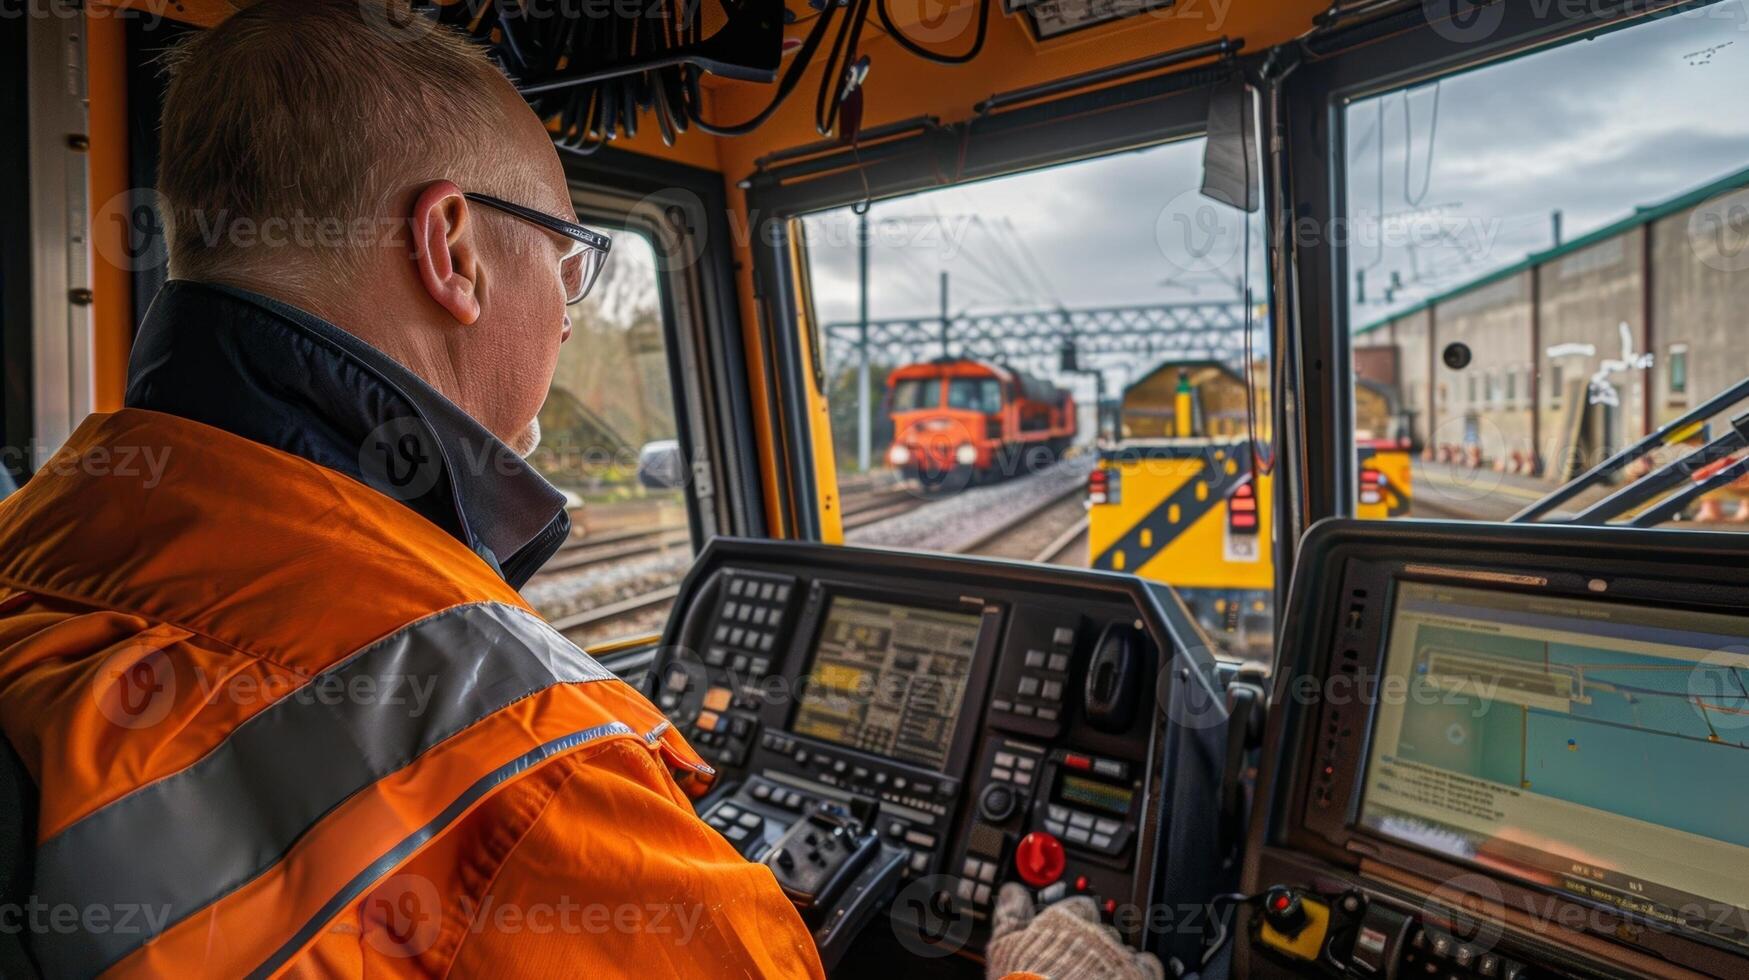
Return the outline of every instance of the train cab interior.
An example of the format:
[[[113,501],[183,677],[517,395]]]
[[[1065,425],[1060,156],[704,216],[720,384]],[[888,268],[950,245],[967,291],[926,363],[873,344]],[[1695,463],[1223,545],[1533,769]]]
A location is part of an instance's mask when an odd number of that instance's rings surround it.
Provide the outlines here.
[[[577,305],[529,462],[567,497],[571,535],[520,592],[548,623],[646,695],[716,771],[686,783],[702,821],[777,879],[834,976],[982,976],[998,890],[1020,882],[1039,906],[1085,894],[1126,946],[1156,954],[1171,976],[1469,980],[1749,976],[1749,331],[1749,0],[514,0],[360,0],[357,25],[407,44],[451,30],[486,48],[548,125],[582,221],[615,239],[600,281]],[[120,408],[134,333],[168,274],[156,175],[163,51],[250,6],[248,0],[32,0],[0,16],[0,140],[3,492],[29,483],[86,415]],[[3,902],[31,894],[9,852]],[[4,962],[31,976],[28,935]]]

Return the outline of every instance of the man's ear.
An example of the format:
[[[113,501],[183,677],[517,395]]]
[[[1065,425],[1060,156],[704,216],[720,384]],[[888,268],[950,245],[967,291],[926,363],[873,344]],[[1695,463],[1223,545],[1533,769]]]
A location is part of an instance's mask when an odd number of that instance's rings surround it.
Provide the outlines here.
[[[475,231],[472,208],[457,185],[448,180],[438,180],[423,189],[415,200],[410,218],[414,249],[413,260],[425,292],[460,324],[471,325],[480,317],[481,307],[478,294],[483,269]]]

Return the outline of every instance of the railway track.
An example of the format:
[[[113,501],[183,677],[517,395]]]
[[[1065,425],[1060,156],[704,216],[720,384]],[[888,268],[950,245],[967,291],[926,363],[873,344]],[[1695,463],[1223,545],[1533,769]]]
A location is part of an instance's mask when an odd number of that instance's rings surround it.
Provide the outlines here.
[[[567,543],[535,577],[553,586],[562,576],[582,574],[690,547],[690,530],[683,525],[671,524],[652,528],[614,532]],[[553,618],[549,622],[581,646],[630,634],[659,629],[678,590],[677,574],[674,581],[658,581],[654,588]],[[843,496],[843,519],[846,530],[873,524],[910,511],[930,502],[909,491],[883,482],[878,485],[854,485]]]
[[[1085,513],[1030,559],[1037,563],[1072,565],[1078,567],[1086,567],[1088,563],[1088,541],[1090,518]]]
[[[1033,530],[1030,525],[1043,524],[1052,539],[1058,532],[1048,530],[1052,525],[1061,526],[1064,512],[1081,513],[1082,486],[1074,485],[1035,504],[1022,510],[1009,521],[951,550],[956,553],[1037,561],[1038,546],[1025,540],[1010,540],[1019,537],[1022,529]]]
[[[684,523],[671,523],[649,528],[618,531],[569,541],[536,574],[541,577],[575,571],[593,566],[662,553],[677,546],[690,546],[690,530]],[[903,489],[859,489],[851,491],[844,496],[844,526],[846,530],[876,522],[916,508],[926,501]]]
[[[577,613],[552,619],[549,624],[563,633],[586,629],[604,623],[626,618],[659,607],[663,609],[677,596],[680,587],[678,583]]]
[[[1079,504],[1082,489],[1078,483],[1019,510],[995,528],[943,550],[953,553],[996,556],[1042,561],[1057,560],[1074,565],[1075,531],[1084,538],[1086,521]],[[582,646],[645,629],[658,629],[679,589],[677,582],[551,620],[552,625]],[[902,489],[860,492],[845,504],[844,525],[847,530],[872,524],[922,508],[933,501]],[[630,548],[637,543],[629,538],[621,546]],[[1029,525],[1044,523],[1043,530],[1031,529]]]

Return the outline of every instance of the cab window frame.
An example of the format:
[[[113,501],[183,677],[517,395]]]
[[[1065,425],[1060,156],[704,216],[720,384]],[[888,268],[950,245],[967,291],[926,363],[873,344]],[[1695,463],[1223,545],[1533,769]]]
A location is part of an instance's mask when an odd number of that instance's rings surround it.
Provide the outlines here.
[[[729,250],[710,244],[729,241],[727,200],[719,175],[699,168],[605,147],[590,156],[564,155],[563,160],[577,213],[583,221],[623,228],[647,238],[655,252],[657,292],[669,386],[675,403],[676,439],[689,470],[684,497],[692,552],[696,554],[718,534],[755,537],[766,535],[764,499],[741,335],[741,320]]]
[[[1285,456],[1305,467],[1295,485],[1304,489],[1288,519],[1300,530],[1324,518],[1355,516],[1356,496],[1352,344],[1349,336],[1346,249],[1339,235],[1318,232],[1341,227],[1349,215],[1342,147],[1346,146],[1345,108],[1355,101],[1572,42],[1628,29],[1651,20],[1709,6],[1719,0],[1600,0],[1587,4],[1504,4],[1453,0],[1444,5],[1415,5],[1309,39],[1301,48],[1302,59],[1281,82],[1279,113],[1265,121],[1280,128],[1285,144],[1284,162],[1266,161],[1271,178],[1296,189],[1291,211],[1272,207],[1271,218],[1289,224],[1287,261],[1292,263],[1291,277],[1298,287],[1287,329],[1302,413],[1278,430]],[[1427,19],[1430,8],[1461,16],[1499,17],[1490,34],[1480,40]],[[1290,567],[1298,541],[1284,534],[1285,567]]]
[[[744,181],[748,211],[757,221],[753,238],[754,274],[761,316],[761,342],[783,421],[779,437],[785,495],[795,504],[789,536],[814,542],[825,539],[817,510],[816,466],[807,414],[809,375],[817,376],[823,354],[812,344],[813,362],[806,362],[799,325],[812,322],[813,312],[799,310],[791,258],[802,216],[986,180],[1206,136],[1209,95],[1248,63],[1243,59],[1225,58],[1217,62],[976,115],[963,122],[944,124],[932,116],[903,121],[864,134],[863,141],[848,149],[835,140],[761,157],[758,170]]]

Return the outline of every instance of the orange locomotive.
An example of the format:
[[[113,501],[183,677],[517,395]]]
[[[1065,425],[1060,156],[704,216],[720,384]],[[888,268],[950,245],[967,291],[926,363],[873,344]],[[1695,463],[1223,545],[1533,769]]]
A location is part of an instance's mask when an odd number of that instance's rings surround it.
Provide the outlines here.
[[[1069,447],[1077,431],[1076,404],[1070,393],[1050,382],[998,364],[963,358],[943,358],[896,369],[888,377],[887,406],[895,433],[886,461],[905,475],[931,485],[997,475],[1011,475],[1053,461]]]

